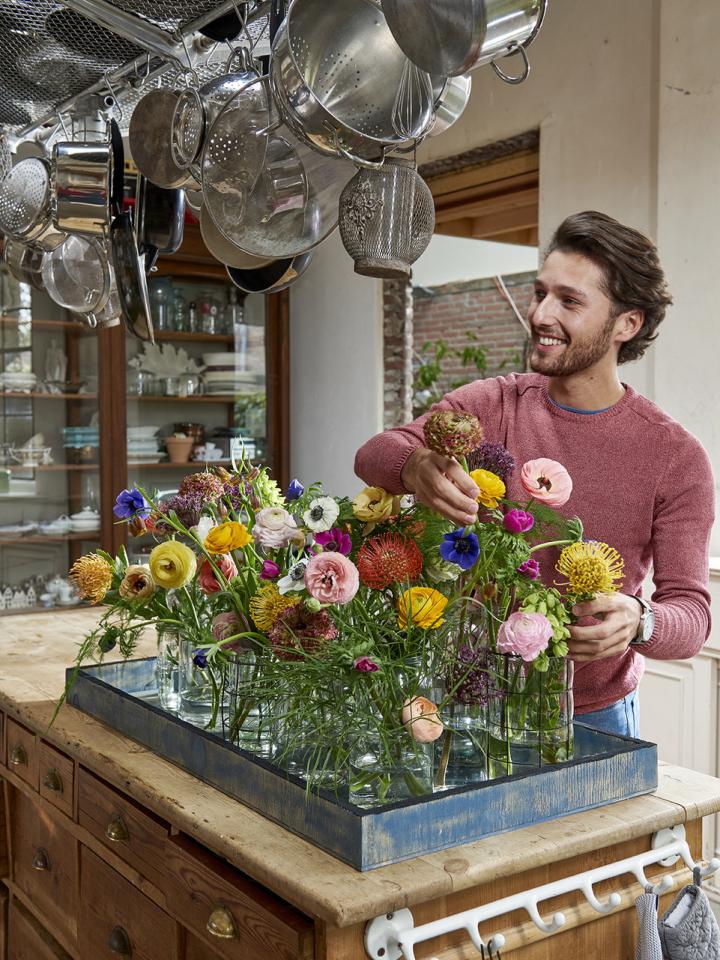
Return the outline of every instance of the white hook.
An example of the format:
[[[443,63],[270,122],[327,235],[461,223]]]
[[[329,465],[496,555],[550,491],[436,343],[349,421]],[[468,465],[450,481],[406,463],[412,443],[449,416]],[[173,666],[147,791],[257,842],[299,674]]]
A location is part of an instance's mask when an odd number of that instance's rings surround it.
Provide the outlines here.
[[[532,920],[541,931],[548,934],[554,933],[562,927],[566,923],[566,918],[562,912],[557,912],[553,915],[553,919],[548,923],[542,919],[539,913],[537,902],[534,901],[526,905],[526,909]]]
[[[700,868],[700,874],[701,878],[705,879],[711,876],[719,870],[720,870],[720,859],[716,858],[712,858],[706,867]]]
[[[501,934],[497,934],[492,937],[488,943],[488,949],[493,953],[498,953],[505,945],[506,941],[505,937]]]
[[[478,952],[484,953],[485,945],[480,935],[478,926],[469,922],[464,928]]]
[[[593,890],[591,881],[587,881],[581,888],[584,895],[592,907],[598,912],[604,914],[609,913],[620,905],[621,901],[621,896],[616,892],[611,893],[609,897],[604,903],[599,901]]]

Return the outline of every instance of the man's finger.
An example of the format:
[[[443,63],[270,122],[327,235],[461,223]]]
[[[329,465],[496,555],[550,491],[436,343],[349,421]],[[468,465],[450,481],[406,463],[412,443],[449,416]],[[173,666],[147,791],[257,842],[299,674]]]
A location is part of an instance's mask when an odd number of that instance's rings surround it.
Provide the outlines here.
[[[593,599],[575,604],[572,609],[574,614],[579,617],[592,616],[614,609],[616,605],[613,594],[600,594]]]
[[[480,491],[476,484],[465,470],[455,461],[450,461],[449,466],[445,471],[446,477],[453,482],[458,489],[469,498],[476,502]]]

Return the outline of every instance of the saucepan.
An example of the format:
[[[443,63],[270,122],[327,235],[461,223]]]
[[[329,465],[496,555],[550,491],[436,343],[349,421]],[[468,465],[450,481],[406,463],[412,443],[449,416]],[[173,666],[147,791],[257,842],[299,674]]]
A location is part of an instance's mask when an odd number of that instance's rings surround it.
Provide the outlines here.
[[[255,293],[270,294],[279,292],[287,288],[298,279],[307,269],[315,251],[311,250],[305,253],[295,257],[279,259],[257,269],[245,270],[227,267],[227,272],[230,279],[240,290],[246,293]]]

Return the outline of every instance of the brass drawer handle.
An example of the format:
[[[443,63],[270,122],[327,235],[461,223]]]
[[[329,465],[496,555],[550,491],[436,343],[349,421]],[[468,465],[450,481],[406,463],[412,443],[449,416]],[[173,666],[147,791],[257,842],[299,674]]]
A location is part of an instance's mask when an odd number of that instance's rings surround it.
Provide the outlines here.
[[[113,842],[125,842],[129,840],[129,831],[121,815],[108,824],[105,833],[106,837]]]
[[[216,904],[213,909],[206,926],[207,931],[212,935],[221,939],[237,939],[237,932],[233,916],[229,909],[222,904]]]
[[[121,926],[115,926],[111,932],[108,939],[108,947],[111,952],[126,957],[132,957],[132,946],[127,932]]]
[[[21,765],[28,766],[28,759],[26,750],[20,743],[12,748],[9,756],[10,764],[14,766],[19,766]]]
[[[31,862],[32,868],[38,871],[50,871],[51,868],[49,858],[47,852],[44,848],[38,848],[35,853]]]
[[[63,792],[63,783],[62,778],[56,768],[49,768],[42,782],[44,787],[50,791],[62,794]]]

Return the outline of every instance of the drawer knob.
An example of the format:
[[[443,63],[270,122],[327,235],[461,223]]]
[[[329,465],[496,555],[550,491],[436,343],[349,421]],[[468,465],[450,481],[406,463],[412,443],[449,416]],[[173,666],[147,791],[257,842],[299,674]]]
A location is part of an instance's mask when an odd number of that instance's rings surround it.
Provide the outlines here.
[[[124,957],[132,957],[132,946],[127,932],[121,926],[115,926],[111,932],[108,939],[108,947],[111,952]]]
[[[106,837],[113,842],[124,842],[129,840],[129,832],[122,816],[118,816],[115,820],[111,821],[108,825],[105,832]]]
[[[39,871],[50,871],[50,863],[47,851],[43,848],[38,848],[35,853],[31,862],[32,868]]]
[[[44,787],[52,792],[63,793],[63,782],[61,777],[56,768],[49,768],[44,777],[42,782]]]
[[[221,904],[217,904],[213,909],[208,921],[206,929],[212,935],[221,939],[237,939],[237,932],[233,916],[229,909]]]
[[[28,765],[28,759],[26,750],[20,743],[12,748],[9,756],[10,764],[14,766]]]

